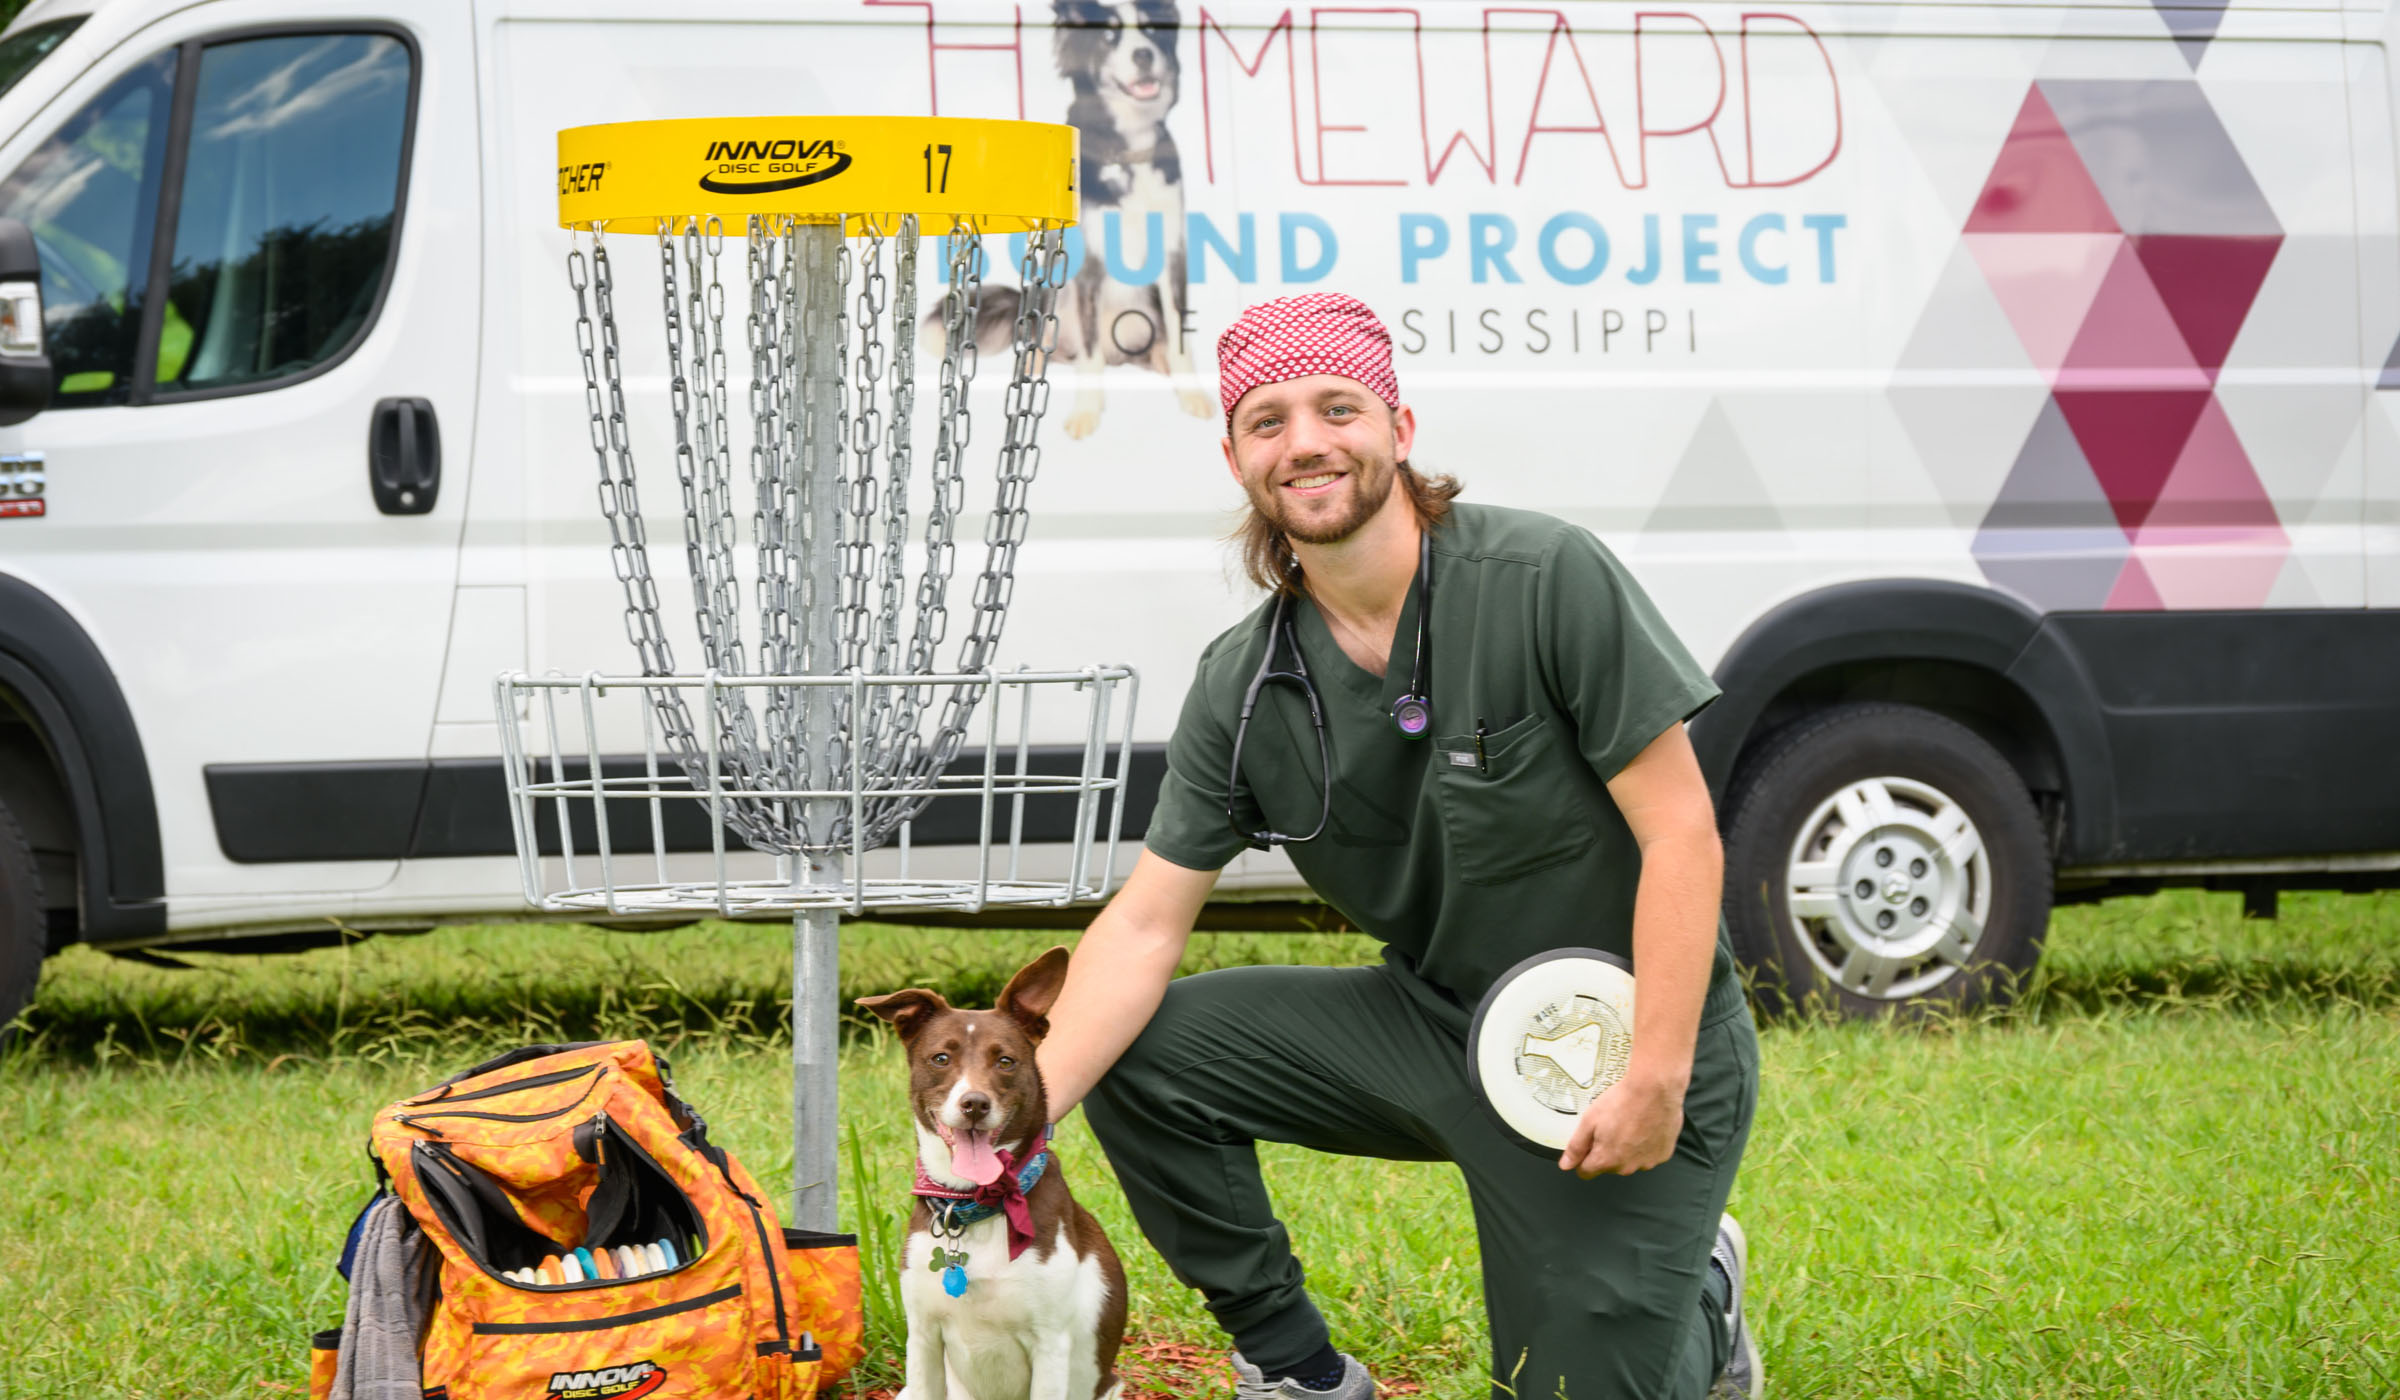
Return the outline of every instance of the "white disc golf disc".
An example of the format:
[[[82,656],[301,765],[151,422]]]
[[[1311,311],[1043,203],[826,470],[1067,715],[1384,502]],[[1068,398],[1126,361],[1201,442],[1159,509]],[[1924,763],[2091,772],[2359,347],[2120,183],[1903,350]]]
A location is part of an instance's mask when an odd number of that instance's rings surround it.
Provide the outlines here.
[[[1536,955],[1508,971],[1492,985],[1475,1013],[1468,1040],[1469,1070],[1478,1093],[1502,1126],[1530,1149],[1554,1154],[1565,1149],[1579,1116],[1592,1099],[1624,1076],[1633,1043],[1635,980],[1625,959],[1590,948],[1567,948]]]

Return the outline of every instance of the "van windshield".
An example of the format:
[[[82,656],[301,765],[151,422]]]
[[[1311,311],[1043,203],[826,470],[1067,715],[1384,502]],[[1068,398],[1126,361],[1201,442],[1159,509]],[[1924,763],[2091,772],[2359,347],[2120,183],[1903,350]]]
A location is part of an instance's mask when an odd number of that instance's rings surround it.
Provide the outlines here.
[[[84,22],[85,16],[73,16],[34,25],[0,39],[0,94],[5,94]]]

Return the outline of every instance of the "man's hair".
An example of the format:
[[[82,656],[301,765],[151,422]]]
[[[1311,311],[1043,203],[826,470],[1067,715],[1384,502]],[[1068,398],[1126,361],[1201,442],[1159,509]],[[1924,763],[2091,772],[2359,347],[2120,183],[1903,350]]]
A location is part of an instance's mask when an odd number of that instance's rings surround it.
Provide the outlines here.
[[[1267,518],[1251,503],[1233,537],[1239,544],[1245,574],[1256,586],[1268,592],[1299,593],[1302,581],[1300,566],[1285,533]],[[1398,485],[1407,492],[1421,528],[1430,530],[1441,525],[1463,487],[1455,477],[1445,474],[1421,475],[1405,460],[1397,464]]]

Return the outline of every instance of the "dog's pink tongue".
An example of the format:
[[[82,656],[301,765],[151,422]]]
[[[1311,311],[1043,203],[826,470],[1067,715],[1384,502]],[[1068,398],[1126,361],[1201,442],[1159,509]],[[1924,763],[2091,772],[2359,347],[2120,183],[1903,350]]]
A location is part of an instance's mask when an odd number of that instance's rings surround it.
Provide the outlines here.
[[[979,1185],[990,1185],[1002,1175],[1003,1167],[992,1145],[990,1133],[978,1130],[962,1130],[955,1134],[952,1144],[952,1167],[955,1175]]]

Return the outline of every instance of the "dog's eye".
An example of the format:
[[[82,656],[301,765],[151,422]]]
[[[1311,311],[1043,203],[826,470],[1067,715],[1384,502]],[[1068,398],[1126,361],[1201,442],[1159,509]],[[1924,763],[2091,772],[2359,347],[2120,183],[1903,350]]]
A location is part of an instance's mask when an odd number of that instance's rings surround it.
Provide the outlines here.
[[[998,1067],[1004,1070],[1013,1069],[1017,1062],[1011,1057],[1003,1055],[999,1057],[997,1061]]]
[[[930,1057],[930,1062],[938,1066],[945,1066],[951,1062],[951,1056],[946,1052],[938,1052]]]

